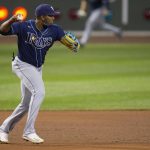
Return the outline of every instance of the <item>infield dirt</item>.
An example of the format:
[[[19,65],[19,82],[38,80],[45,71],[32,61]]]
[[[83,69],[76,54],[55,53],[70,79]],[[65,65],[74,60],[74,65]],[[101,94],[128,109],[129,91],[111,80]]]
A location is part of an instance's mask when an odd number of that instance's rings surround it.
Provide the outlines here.
[[[26,149],[35,150],[39,150],[37,149],[44,150],[150,150],[150,111],[40,111],[36,124],[36,128],[38,133],[41,137],[45,139],[45,141],[43,144],[37,145],[22,140],[22,134],[24,126],[26,120],[26,116],[18,123],[14,129],[10,134],[9,138],[10,144],[0,144],[0,150],[7,150],[11,149],[20,150],[28,150]],[[0,123],[12,112],[10,111],[0,111]]]

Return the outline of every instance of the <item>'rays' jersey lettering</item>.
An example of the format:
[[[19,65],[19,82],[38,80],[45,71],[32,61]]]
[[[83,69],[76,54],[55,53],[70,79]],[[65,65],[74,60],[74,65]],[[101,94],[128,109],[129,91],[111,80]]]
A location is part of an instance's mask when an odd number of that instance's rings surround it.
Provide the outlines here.
[[[36,34],[28,32],[27,33],[27,43],[28,43],[32,45],[34,45],[34,47],[39,49],[43,48],[47,46],[50,46],[52,43],[52,38],[50,37],[45,37],[47,38],[41,37],[36,36]]]
[[[60,40],[65,34],[63,30],[57,25],[52,24],[54,25],[45,26],[43,30],[41,31],[38,30],[35,25],[35,21],[33,20],[28,20],[30,21],[13,23],[11,27],[11,31],[6,35],[17,35],[18,37],[18,56],[20,60],[21,60],[37,67],[41,67],[44,62],[45,58],[45,56],[49,48],[53,45],[54,41],[60,41]]]

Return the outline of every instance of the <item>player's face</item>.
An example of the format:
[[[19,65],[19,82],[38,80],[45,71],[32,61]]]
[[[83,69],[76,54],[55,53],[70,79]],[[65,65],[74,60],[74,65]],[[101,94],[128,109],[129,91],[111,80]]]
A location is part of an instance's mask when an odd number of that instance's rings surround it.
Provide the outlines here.
[[[43,24],[48,25],[53,24],[55,17],[53,16],[43,16],[43,20],[42,18]]]

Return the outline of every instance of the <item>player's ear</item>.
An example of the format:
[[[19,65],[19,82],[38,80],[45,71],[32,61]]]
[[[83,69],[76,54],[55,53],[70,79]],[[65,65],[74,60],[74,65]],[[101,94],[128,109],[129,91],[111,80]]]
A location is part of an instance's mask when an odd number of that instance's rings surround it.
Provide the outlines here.
[[[44,16],[41,16],[37,17],[37,19],[43,21],[41,22],[45,21],[45,17]]]
[[[45,20],[44,16],[40,16],[42,21],[46,21]]]

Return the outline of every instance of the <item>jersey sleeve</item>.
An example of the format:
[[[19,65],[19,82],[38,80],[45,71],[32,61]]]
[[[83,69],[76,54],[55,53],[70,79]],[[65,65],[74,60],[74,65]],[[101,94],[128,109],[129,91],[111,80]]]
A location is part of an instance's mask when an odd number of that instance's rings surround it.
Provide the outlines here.
[[[0,32],[0,34],[5,35],[18,35],[20,31],[21,27],[21,23],[17,22],[16,22],[12,24],[10,30],[7,32]]]
[[[65,35],[65,31],[59,26],[57,26],[57,40],[60,41],[62,37],[66,36]]]
[[[15,23],[13,23],[11,27],[12,32],[11,30],[12,34],[13,35],[18,35],[20,33],[21,29],[21,24],[23,23],[17,22]]]

